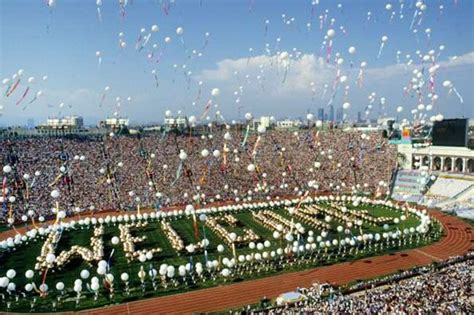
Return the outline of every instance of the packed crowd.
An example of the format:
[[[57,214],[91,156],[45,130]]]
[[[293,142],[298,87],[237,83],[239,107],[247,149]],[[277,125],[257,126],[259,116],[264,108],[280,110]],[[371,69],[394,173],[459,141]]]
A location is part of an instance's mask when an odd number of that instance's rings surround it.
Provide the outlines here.
[[[310,288],[296,289],[306,297],[297,303],[264,308],[259,310],[246,309],[245,313],[286,314],[369,314],[418,314],[422,313],[441,314],[451,313],[458,314],[472,314],[474,307],[474,302],[472,298],[472,276],[474,269],[474,252],[462,257],[455,257],[445,262],[441,265],[433,265],[399,273],[380,279],[374,280],[369,283],[363,283],[365,290],[361,290],[360,283],[350,290],[353,293],[343,293],[332,286],[315,284]]]
[[[3,219],[11,206],[17,219],[32,209],[38,215],[50,214],[57,200],[60,207],[70,212],[87,210],[126,209],[140,207],[159,207],[193,202],[198,203],[301,193],[306,190],[319,191],[348,191],[385,192],[396,162],[395,149],[378,133],[363,134],[356,131],[330,130],[326,131],[302,130],[296,132],[273,130],[262,133],[252,132],[245,138],[245,130],[232,130],[224,128],[200,135],[180,135],[169,133],[140,136],[111,136],[96,138],[50,138],[46,137],[10,140],[0,140],[0,166],[10,165],[12,171],[4,175],[2,191]],[[50,195],[53,189],[60,191],[59,197],[54,200]],[[14,196],[14,201],[7,204],[10,196]]]

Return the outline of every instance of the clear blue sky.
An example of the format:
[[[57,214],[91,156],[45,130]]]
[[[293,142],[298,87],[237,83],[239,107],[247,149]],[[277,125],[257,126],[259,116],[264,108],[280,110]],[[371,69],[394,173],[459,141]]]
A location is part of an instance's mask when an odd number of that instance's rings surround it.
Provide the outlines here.
[[[403,16],[400,20],[400,1],[378,1],[374,0],[346,1],[321,0],[312,8],[311,1],[284,0],[174,0],[129,0],[122,18],[118,0],[104,0],[101,8],[102,24],[98,18],[95,0],[56,0],[56,5],[49,10],[45,0],[0,0],[0,78],[9,78],[20,68],[25,70],[24,78],[34,76],[37,82],[31,85],[31,93],[19,107],[15,105],[27,85],[22,85],[8,98],[3,95],[7,87],[3,86],[0,104],[4,108],[0,124],[22,124],[30,117],[40,122],[48,116],[63,114],[81,114],[92,122],[115,112],[115,97],[122,97],[122,113],[137,122],[161,121],[165,109],[182,110],[188,114],[200,115],[213,87],[219,87],[222,93],[217,102],[226,118],[237,118],[238,111],[233,92],[240,84],[244,89],[240,105],[242,111],[279,116],[297,116],[328,104],[320,96],[324,81],[330,85],[332,80],[314,80],[317,86],[317,101],[311,102],[311,88],[291,90],[292,81],[277,85],[278,79],[272,80],[268,71],[264,89],[254,91],[255,79],[249,83],[238,83],[233,80],[210,78],[204,74],[206,70],[218,69],[217,64],[224,59],[236,60],[249,57],[249,47],[253,48],[252,56],[264,55],[266,42],[274,50],[277,36],[282,38],[278,49],[290,51],[295,47],[304,54],[318,56],[323,38],[333,17],[336,21],[333,27],[337,32],[332,50],[345,58],[345,72],[350,73],[349,62],[353,59],[355,67],[363,60],[368,62],[368,68],[383,69],[397,63],[396,50],[402,51],[402,62],[406,53],[414,57],[416,49],[425,53],[444,44],[446,48],[439,61],[446,61],[449,56],[464,56],[474,51],[473,36],[473,0],[425,1],[427,7],[416,35],[409,29],[415,9],[415,1],[404,0]],[[440,96],[437,110],[448,116],[473,116],[472,102],[473,98],[472,85],[473,74],[472,55],[462,65],[440,70],[437,80],[437,92]],[[364,109],[370,91],[387,98],[388,114],[392,114],[397,106],[404,106],[407,118],[410,110],[416,106],[416,101],[403,95],[402,87],[410,78],[410,70],[404,73],[371,80],[369,76],[363,89],[351,84],[349,99],[352,105],[349,115]],[[183,46],[175,31],[177,27],[184,27],[183,41],[188,51],[202,49],[206,31],[210,33],[209,42],[201,57],[188,59]],[[153,24],[159,25],[159,32],[153,33],[147,46],[139,53],[134,46],[142,27],[148,31]],[[454,95],[448,95],[441,85],[442,80],[451,80],[464,98],[464,105]],[[173,64],[186,64],[186,71],[192,71],[189,90],[182,70],[175,70]],[[389,39],[380,59],[376,59],[381,36],[387,35]],[[299,73],[290,66],[288,80],[297,80],[312,73]],[[36,90],[42,90],[45,94],[23,111]],[[203,80],[202,96],[194,107],[191,103],[198,95],[198,80]],[[326,8],[329,12],[323,30],[319,30],[319,15],[325,15]],[[118,47],[119,32],[123,32],[127,47],[122,50]],[[148,61],[147,56],[154,43],[158,44],[153,62]],[[390,24],[390,12],[385,9],[386,3],[391,3],[396,14]],[[156,88],[151,69],[157,69],[160,86]],[[105,85],[110,87],[103,105],[99,107]],[[348,46],[356,46],[357,52],[352,58],[347,52]],[[339,106],[343,103],[341,90],[336,97],[334,105]],[[102,52],[102,65],[98,69],[97,49]],[[283,22],[282,14],[295,21],[287,25]],[[432,28],[430,44],[425,33],[426,28]],[[266,37],[264,33],[264,22],[270,20]],[[169,35],[173,40],[169,45],[163,41]],[[371,21],[367,22],[367,11],[372,11]],[[346,36],[339,30],[340,25],[347,31]],[[39,79],[44,75],[49,77],[45,83]],[[169,3],[168,15],[162,7]],[[239,66],[243,78],[247,70]],[[355,73],[349,75],[350,81],[355,81]],[[287,90],[282,95],[274,90]],[[57,105],[62,102],[66,103],[62,109]],[[131,102],[124,101],[129,96],[133,97]],[[161,53],[159,64],[155,59]],[[311,31],[306,27],[311,22]]]

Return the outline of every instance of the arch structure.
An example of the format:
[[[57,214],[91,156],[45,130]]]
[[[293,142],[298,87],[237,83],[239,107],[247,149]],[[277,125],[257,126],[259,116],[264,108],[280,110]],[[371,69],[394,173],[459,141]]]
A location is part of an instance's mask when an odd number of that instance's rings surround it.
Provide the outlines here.
[[[422,147],[409,144],[398,145],[398,152],[402,154],[406,157],[406,162],[401,167],[405,169],[417,170],[417,169],[435,172],[448,172],[462,174],[474,175],[474,151],[466,147],[424,146]]]

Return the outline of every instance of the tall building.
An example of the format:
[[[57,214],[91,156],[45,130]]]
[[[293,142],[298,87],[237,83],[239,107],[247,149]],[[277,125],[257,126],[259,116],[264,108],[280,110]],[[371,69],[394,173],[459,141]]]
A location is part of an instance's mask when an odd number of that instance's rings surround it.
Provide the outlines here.
[[[362,122],[362,113],[359,111],[357,114],[357,121],[358,123]]]
[[[325,117],[324,108],[319,108],[317,114],[318,112],[318,120],[324,121],[325,119]]]
[[[336,121],[340,122],[343,121],[344,113],[343,114],[343,109],[344,108],[341,107],[337,108],[336,119]]]
[[[330,105],[329,108],[328,120],[332,122],[333,120],[334,122],[334,106],[332,105]]]

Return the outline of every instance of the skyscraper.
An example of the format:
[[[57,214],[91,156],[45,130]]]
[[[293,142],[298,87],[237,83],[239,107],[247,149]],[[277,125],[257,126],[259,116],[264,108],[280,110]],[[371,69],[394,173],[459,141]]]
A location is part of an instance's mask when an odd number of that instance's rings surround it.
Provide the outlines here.
[[[329,113],[328,120],[332,122],[333,120],[334,122],[334,107],[335,106],[331,105],[329,107]]]
[[[343,121],[343,109],[344,108],[341,107],[337,108],[336,119],[336,121],[340,122]]]
[[[325,120],[324,109],[325,108],[319,108],[318,111],[318,120],[324,121]]]

